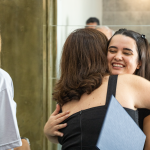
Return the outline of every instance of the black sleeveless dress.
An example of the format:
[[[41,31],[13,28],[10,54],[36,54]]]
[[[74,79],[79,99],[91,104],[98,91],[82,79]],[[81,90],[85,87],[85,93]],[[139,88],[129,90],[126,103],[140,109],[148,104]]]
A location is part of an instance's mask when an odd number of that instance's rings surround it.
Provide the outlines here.
[[[139,125],[141,129],[142,131],[143,129],[143,122],[146,117],[150,115],[150,110],[148,109],[140,108],[142,109],[138,109],[139,115]]]
[[[67,123],[67,127],[60,130],[60,132],[64,132],[64,136],[62,137],[58,137],[59,144],[60,143],[62,146],[62,150],[98,150],[98,148],[96,146],[99,134],[100,133],[103,122],[105,115],[109,102],[110,98],[113,93],[114,97],[116,92],[117,76],[118,77],[116,74],[115,76],[111,76],[109,77],[107,93],[106,102],[106,104],[102,106],[93,107],[88,109],[82,110],[70,116],[64,121],[62,122]],[[138,111],[132,110],[133,109],[124,108],[137,124],[138,124]]]

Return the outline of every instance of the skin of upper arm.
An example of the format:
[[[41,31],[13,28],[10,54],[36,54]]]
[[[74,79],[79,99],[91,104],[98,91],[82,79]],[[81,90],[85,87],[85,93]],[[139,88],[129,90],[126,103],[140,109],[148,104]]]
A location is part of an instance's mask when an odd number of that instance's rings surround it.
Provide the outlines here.
[[[119,84],[120,82],[119,91],[120,91],[119,94],[123,97],[130,97],[128,98],[133,97],[130,99],[130,103],[134,103],[133,104],[135,109],[140,108],[145,108],[150,109],[150,82],[147,80],[139,76],[135,75],[127,74],[122,74],[124,75],[119,75]],[[125,88],[126,86],[125,90],[126,89],[124,92],[124,86]],[[118,82],[117,85],[118,87]]]
[[[143,123],[143,132],[144,132],[146,136],[146,140],[144,150],[150,150],[150,141],[149,143],[150,139],[150,115],[146,117],[145,116]]]
[[[138,108],[145,108],[150,109],[150,82],[147,80],[141,77],[135,75],[131,75],[130,80],[130,82],[134,92],[133,94],[135,95],[135,107]],[[150,141],[149,143],[150,139],[150,115],[146,117],[145,116],[143,123],[143,132],[145,133],[146,137],[145,145],[144,150],[150,150]]]
[[[135,108],[145,108],[150,109],[150,82],[147,80],[141,77],[134,75],[128,75],[129,80],[128,80],[129,82],[128,83],[130,87],[132,87],[133,94],[132,92],[133,95],[134,93],[134,98]]]

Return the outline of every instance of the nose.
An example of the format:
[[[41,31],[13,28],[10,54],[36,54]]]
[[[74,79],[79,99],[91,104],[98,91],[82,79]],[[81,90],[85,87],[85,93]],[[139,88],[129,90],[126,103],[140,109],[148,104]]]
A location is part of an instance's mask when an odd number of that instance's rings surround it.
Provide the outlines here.
[[[118,51],[114,57],[115,60],[118,61],[122,60],[122,54],[119,52]]]

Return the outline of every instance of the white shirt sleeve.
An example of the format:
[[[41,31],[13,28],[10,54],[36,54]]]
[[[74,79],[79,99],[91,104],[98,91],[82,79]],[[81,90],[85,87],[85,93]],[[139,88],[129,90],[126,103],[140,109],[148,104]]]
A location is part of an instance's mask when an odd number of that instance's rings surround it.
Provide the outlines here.
[[[16,115],[16,104],[14,100],[13,99],[13,84],[7,80],[2,78],[0,78],[0,150],[5,150],[10,149],[21,146],[22,144],[19,132]]]

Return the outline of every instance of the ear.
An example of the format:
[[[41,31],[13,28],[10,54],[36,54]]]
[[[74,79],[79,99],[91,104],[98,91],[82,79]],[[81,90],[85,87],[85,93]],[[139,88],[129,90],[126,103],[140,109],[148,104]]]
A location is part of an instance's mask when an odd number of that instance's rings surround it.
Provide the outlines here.
[[[136,69],[139,69],[142,64],[142,63],[143,62],[139,61]]]

